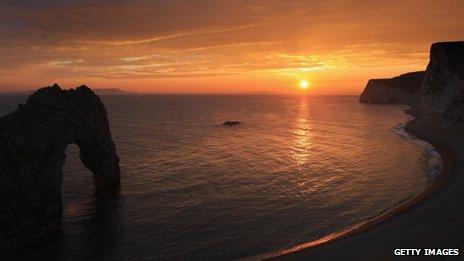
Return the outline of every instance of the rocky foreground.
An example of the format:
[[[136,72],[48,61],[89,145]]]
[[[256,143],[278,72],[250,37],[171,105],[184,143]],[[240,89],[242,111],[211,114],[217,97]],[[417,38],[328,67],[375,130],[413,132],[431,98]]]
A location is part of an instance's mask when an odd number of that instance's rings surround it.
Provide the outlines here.
[[[24,105],[20,104],[16,111],[0,118],[0,252],[11,251],[33,242],[49,233],[58,227],[62,210],[61,195],[62,170],[65,160],[65,150],[68,144],[74,143],[80,147],[80,157],[85,167],[93,173],[97,195],[103,198],[110,198],[118,193],[120,186],[120,174],[119,161],[111,135],[106,110],[98,96],[94,94],[90,88],[83,86],[69,90],[62,90],[57,84],[53,86],[40,89],[30,96]]]

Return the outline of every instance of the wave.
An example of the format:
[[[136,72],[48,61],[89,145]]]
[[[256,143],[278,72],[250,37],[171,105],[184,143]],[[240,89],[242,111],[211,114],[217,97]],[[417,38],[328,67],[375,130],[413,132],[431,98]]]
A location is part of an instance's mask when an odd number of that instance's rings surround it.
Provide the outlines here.
[[[278,258],[290,254],[325,244],[354,234],[365,229],[373,226],[389,218],[398,212],[414,205],[421,200],[437,187],[441,186],[444,179],[437,180],[443,169],[443,163],[442,158],[436,149],[431,144],[416,137],[408,133],[405,127],[414,117],[408,115],[407,121],[397,124],[393,129],[398,135],[424,148],[424,151],[418,159],[421,167],[425,170],[426,179],[428,188],[417,195],[407,198],[395,207],[389,208],[386,209],[376,215],[366,219],[340,231],[328,234],[318,239],[297,245],[292,247],[269,252],[248,257],[241,258],[240,260],[261,260]]]
[[[393,129],[395,133],[413,143],[423,148],[423,152],[419,158],[419,166],[424,170],[426,177],[427,185],[431,185],[440,172],[442,168],[442,159],[440,155],[436,150],[431,144],[420,139],[408,133],[405,128],[409,121],[413,120],[415,118],[409,114],[407,121],[397,124]]]

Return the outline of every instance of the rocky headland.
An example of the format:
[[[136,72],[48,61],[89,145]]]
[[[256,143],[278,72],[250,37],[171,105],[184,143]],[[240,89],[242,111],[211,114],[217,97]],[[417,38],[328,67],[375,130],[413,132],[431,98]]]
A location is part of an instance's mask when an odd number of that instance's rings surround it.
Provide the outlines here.
[[[93,173],[96,195],[103,199],[108,199],[118,194],[120,187],[120,175],[119,160],[111,135],[106,110],[99,98],[90,88],[83,86],[69,90],[63,90],[56,84],[52,86],[40,89],[30,96],[25,104],[20,104],[16,110],[0,119],[0,252],[11,251],[33,242],[46,235],[58,228],[62,209],[61,194],[62,170],[65,160],[65,150],[68,144],[75,143],[80,149],[80,158],[84,166]]]
[[[433,44],[430,51],[430,60],[425,72],[416,72],[404,74],[400,76],[389,79],[370,80],[360,97],[360,103],[399,103],[411,105],[410,113],[435,114],[441,115],[444,122],[454,125],[461,124],[464,120],[464,41],[457,42],[441,42]]]
[[[426,71],[419,71],[403,74],[394,78],[384,79],[373,79],[369,80],[359,100],[362,103],[395,103],[408,104],[413,101],[414,95],[421,86]]]
[[[418,112],[442,114],[446,120],[453,124],[464,121],[464,41],[461,42],[450,42],[436,43],[432,45],[430,55],[430,61],[427,68],[424,80],[416,95],[418,102],[414,107]]]

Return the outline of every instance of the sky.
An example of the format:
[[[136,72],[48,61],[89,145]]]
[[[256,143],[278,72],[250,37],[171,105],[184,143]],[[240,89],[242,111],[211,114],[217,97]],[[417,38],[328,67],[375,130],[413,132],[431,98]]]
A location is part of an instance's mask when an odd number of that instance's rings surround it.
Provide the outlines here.
[[[289,93],[302,92],[298,87],[302,80],[309,81],[308,93],[327,93],[361,92],[369,78],[391,77],[407,72],[424,70],[428,62],[430,45],[434,42],[464,40],[464,1],[458,0],[391,0],[387,1],[347,0],[306,1],[294,0],[229,0],[109,1],[97,0],[39,1],[3,0],[0,4],[0,92],[29,90],[57,83],[67,88],[85,84],[94,88],[118,88],[130,91],[161,93],[228,93],[266,91]]]

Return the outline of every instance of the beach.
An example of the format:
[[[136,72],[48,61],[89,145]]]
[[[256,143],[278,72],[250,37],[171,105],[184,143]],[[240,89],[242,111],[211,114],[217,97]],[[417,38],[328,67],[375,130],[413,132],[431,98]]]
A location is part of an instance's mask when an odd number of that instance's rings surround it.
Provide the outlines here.
[[[351,258],[364,259],[389,259],[394,258],[394,250],[400,248],[412,248],[459,249],[464,238],[464,225],[461,221],[464,217],[464,211],[461,207],[464,203],[463,191],[464,179],[462,175],[464,164],[464,138],[462,134],[462,128],[456,127],[447,127],[441,122],[439,117],[431,115],[415,115],[416,118],[407,124],[406,129],[409,133],[431,144],[441,156],[443,163],[441,172],[432,186],[405,205],[400,206],[392,211],[390,215],[386,216],[381,215],[370,223],[325,242],[304,248],[295,248],[294,251],[282,252],[283,255],[275,255],[274,257],[291,260],[312,258],[319,259]]]

